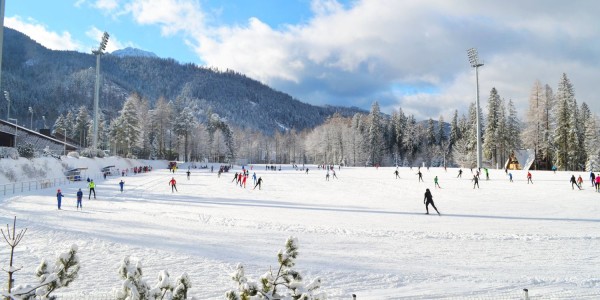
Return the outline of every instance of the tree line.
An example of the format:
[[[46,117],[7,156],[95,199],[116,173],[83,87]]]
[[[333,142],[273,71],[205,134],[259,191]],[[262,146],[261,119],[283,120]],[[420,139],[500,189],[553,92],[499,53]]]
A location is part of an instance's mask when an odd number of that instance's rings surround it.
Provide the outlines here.
[[[334,113],[320,125],[299,131],[282,126],[273,129],[273,136],[260,130],[237,126],[211,109],[203,109],[198,98],[180,96],[171,100],[162,97],[151,107],[150,102],[137,93],[129,95],[117,117],[111,120],[99,117],[98,144],[100,149],[109,149],[116,155],[153,159],[176,159],[188,161],[199,161],[282,164],[294,163],[338,164],[352,166],[449,166],[476,167],[476,107],[472,102],[467,113],[460,115],[456,109],[448,124],[442,117],[418,122],[414,115],[406,115],[400,107],[389,115],[381,113],[378,102],[374,102],[369,113],[356,113],[350,117]],[[533,167],[537,169],[549,169],[553,166],[567,170],[597,169],[600,158],[599,118],[593,115],[584,101],[580,107],[575,99],[574,90],[567,76],[562,74],[556,94],[548,84],[542,85],[538,80],[533,85],[525,120],[521,121],[513,101],[502,98],[497,88],[492,88],[487,101],[486,114],[480,111],[482,137],[483,159],[486,166],[502,168],[516,149],[534,149],[537,158]],[[93,121],[85,105],[58,117],[53,130],[66,135],[84,147],[91,146]]]

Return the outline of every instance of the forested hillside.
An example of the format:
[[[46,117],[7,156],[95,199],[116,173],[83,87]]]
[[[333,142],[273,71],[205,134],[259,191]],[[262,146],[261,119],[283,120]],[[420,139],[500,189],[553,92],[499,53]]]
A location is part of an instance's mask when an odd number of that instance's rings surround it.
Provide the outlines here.
[[[119,56],[107,54],[101,58],[102,83],[100,105],[105,119],[110,120],[116,117],[127,97],[134,93],[149,101],[151,108],[161,96],[168,102],[181,97],[195,100],[200,112],[210,109],[235,127],[253,129],[268,134],[281,129],[294,129],[299,130],[314,127],[336,112],[349,117],[360,110],[354,108],[332,107],[320,107],[307,104],[238,73],[228,70],[222,71],[189,64],[181,64],[174,60],[149,57]],[[11,117],[17,118],[22,124],[31,118],[29,107],[33,109],[33,129],[44,127],[42,116],[46,116],[46,125],[50,128],[60,114],[66,115],[71,110],[74,114],[82,105],[92,112],[95,78],[95,55],[70,51],[54,51],[45,48],[20,32],[5,27],[1,89],[9,92],[11,100]],[[6,117],[7,105],[0,105],[0,116]]]

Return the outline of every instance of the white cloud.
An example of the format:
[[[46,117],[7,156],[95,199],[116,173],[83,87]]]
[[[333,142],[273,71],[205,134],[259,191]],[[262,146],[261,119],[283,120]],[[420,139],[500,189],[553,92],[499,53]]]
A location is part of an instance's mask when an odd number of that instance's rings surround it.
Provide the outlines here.
[[[112,11],[118,8],[119,6],[119,4],[117,0],[97,0],[94,4],[95,7],[102,10]]]
[[[134,0],[125,5],[125,11],[131,14],[137,23],[146,25],[153,24],[160,24],[162,35],[172,35],[181,32],[185,33],[203,31],[204,15],[197,1],[183,0]]]
[[[252,17],[245,26],[191,29],[189,33],[197,42],[195,49],[201,59],[211,66],[233,69],[288,92],[306,102],[338,104],[367,103],[366,99],[382,101],[388,109],[399,106],[423,117],[436,117],[441,113],[466,108],[474,99],[474,74],[467,62],[466,49],[478,46],[481,58],[487,63],[480,71],[481,98],[485,104],[490,88],[495,86],[506,100],[513,99],[519,108],[525,109],[531,86],[536,79],[555,87],[561,73],[566,72],[573,81],[579,102],[585,101],[600,113],[600,102],[594,98],[592,78],[600,77],[600,33],[594,12],[600,10],[600,3],[588,2],[583,5],[561,2],[534,1],[505,3],[461,1],[398,1],[394,0],[356,1],[346,8],[331,0],[314,0],[311,6],[316,15],[305,23],[275,29]],[[423,92],[410,95],[393,94],[391,86],[398,85],[426,86]],[[433,85],[435,93],[428,91]]]
[[[46,26],[37,22],[36,20],[32,19],[23,20],[20,16],[15,16],[13,17],[6,17],[4,22],[6,26],[19,31],[27,35],[34,40],[46,47],[53,50],[76,50],[81,51],[83,48],[82,44],[78,41],[74,39],[68,31],[64,31],[59,33],[48,30]]]

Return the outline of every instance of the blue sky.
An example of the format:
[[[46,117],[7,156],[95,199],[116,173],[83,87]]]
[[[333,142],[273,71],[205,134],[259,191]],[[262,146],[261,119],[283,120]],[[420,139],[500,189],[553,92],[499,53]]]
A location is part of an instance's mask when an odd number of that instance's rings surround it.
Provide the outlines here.
[[[574,86],[578,102],[587,102],[595,113],[600,113],[600,102],[594,88],[600,75],[600,23],[594,13],[600,11],[600,1],[530,0],[526,1],[366,0],[341,1],[331,0],[86,0],[6,0],[5,25],[23,32],[50,49],[88,52],[97,46],[103,31],[111,33],[107,51],[128,47],[135,47],[186,63],[236,70],[310,104],[354,106],[369,109],[372,102],[378,101],[383,111],[389,113],[399,108],[421,119],[443,115],[447,120],[456,108],[462,113],[474,99],[474,72],[469,66],[466,53],[467,48],[476,47],[485,64],[480,70],[481,99],[485,110],[486,100],[492,87],[496,87],[502,98],[514,100],[524,117],[531,88],[536,80],[549,85],[555,90],[562,73],[567,73]]]

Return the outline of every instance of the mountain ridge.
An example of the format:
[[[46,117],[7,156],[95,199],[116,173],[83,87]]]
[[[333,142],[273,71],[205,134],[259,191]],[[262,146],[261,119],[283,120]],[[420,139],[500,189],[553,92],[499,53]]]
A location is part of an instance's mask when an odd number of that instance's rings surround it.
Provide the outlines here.
[[[235,71],[203,67],[192,64],[182,64],[170,58],[105,55],[101,57],[101,72],[102,80],[100,100],[100,108],[107,120],[116,117],[126,98],[135,92],[148,100],[151,106],[161,97],[173,101],[181,97],[196,99],[202,111],[211,110],[228,120],[234,126],[251,129],[270,134],[285,128],[300,130],[314,127],[324,122],[326,118],[336,113],[346,116],[367,112],[356,108],[332,106],[316,106],[308,104]],[[83,105],[91,112],[93,105],[96,60],[94,55],[72,51],[59,51],[47,49],[27,36],[13,29],[5,27],[1,89],[9,91],[11,99],[11,116],[23,120],[33,119],[34,129],[43,127],[41,117],[45,115],[49,128],[58,116],[77,109]],[[0,116],[6,115],[6,106],[0,104]],[[30,116],[28,106],[33,108],[35,116]]]

